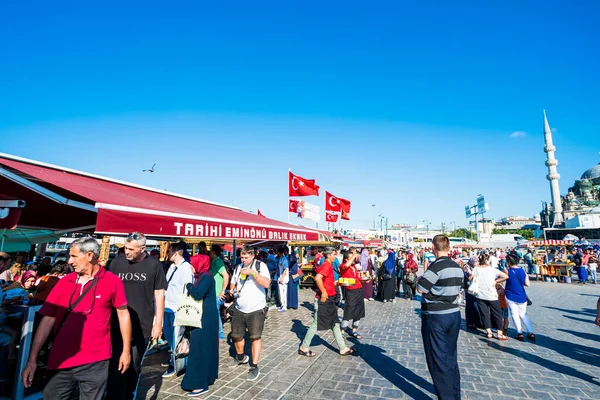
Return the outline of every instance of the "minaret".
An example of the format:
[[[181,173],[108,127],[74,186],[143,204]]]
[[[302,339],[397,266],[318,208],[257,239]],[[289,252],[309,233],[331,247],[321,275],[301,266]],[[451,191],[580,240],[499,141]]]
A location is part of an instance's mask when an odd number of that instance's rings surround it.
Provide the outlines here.
[[[553,144],[552,137],[552,133],[548,123],[545,110],[544,111],[544,129],[545,145],[544,150],[547,155],[547,158],[545,163],[548,168],[548,173],[547,178],[550,183],[551,194],[553,210],[553,226],[564,223],[562,206],[560,194],[559,183],[560,176],[557,171],[557,167],[558,162],[555,157],[554,153],[556,148]]]

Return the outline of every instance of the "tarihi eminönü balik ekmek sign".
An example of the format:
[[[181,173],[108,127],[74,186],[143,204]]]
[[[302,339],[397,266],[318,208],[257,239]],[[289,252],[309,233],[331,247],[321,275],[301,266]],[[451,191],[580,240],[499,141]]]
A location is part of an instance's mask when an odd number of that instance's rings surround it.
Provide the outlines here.
[[[268,222],[264,224],[248,225],[243,223],[207,221],[186,219],[177,217],[125,212],[118,210],[99,209],[96,227],[96,232],[108,234],[126,234],[130,232],[139,231],[148,236],[167,237],[187,237],[258,240],[293,241],[311,241],[318,240],[318,232],[308,230],[271,226]]]

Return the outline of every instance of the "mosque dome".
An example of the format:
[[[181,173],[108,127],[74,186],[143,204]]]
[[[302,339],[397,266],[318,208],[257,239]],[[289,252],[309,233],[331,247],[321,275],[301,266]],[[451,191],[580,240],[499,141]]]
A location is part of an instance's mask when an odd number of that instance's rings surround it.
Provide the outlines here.
[[[596,183],[600,183],[600,164],[594,166],[586,171],[582,174],[581,179],[588,179],[593,181]]]

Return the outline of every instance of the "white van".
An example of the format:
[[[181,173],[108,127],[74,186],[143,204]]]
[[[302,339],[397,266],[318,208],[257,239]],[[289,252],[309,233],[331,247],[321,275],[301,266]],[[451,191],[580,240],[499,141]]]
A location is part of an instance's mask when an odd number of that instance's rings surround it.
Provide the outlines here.
[[[523,236],[516,234],[492,234],[491,241],[494,242],[515,242],[527,241]]]

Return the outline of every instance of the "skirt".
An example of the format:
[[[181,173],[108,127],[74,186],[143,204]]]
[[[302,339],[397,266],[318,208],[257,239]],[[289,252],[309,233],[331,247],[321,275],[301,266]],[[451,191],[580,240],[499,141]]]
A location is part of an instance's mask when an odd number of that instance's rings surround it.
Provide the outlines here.
[[[357,321],[365,317],[364,291],[362,287],[361,289],[349,290],[349,289],[345,291],[345,300],[344,309],[343,320],[348,321],[352,320]]]

